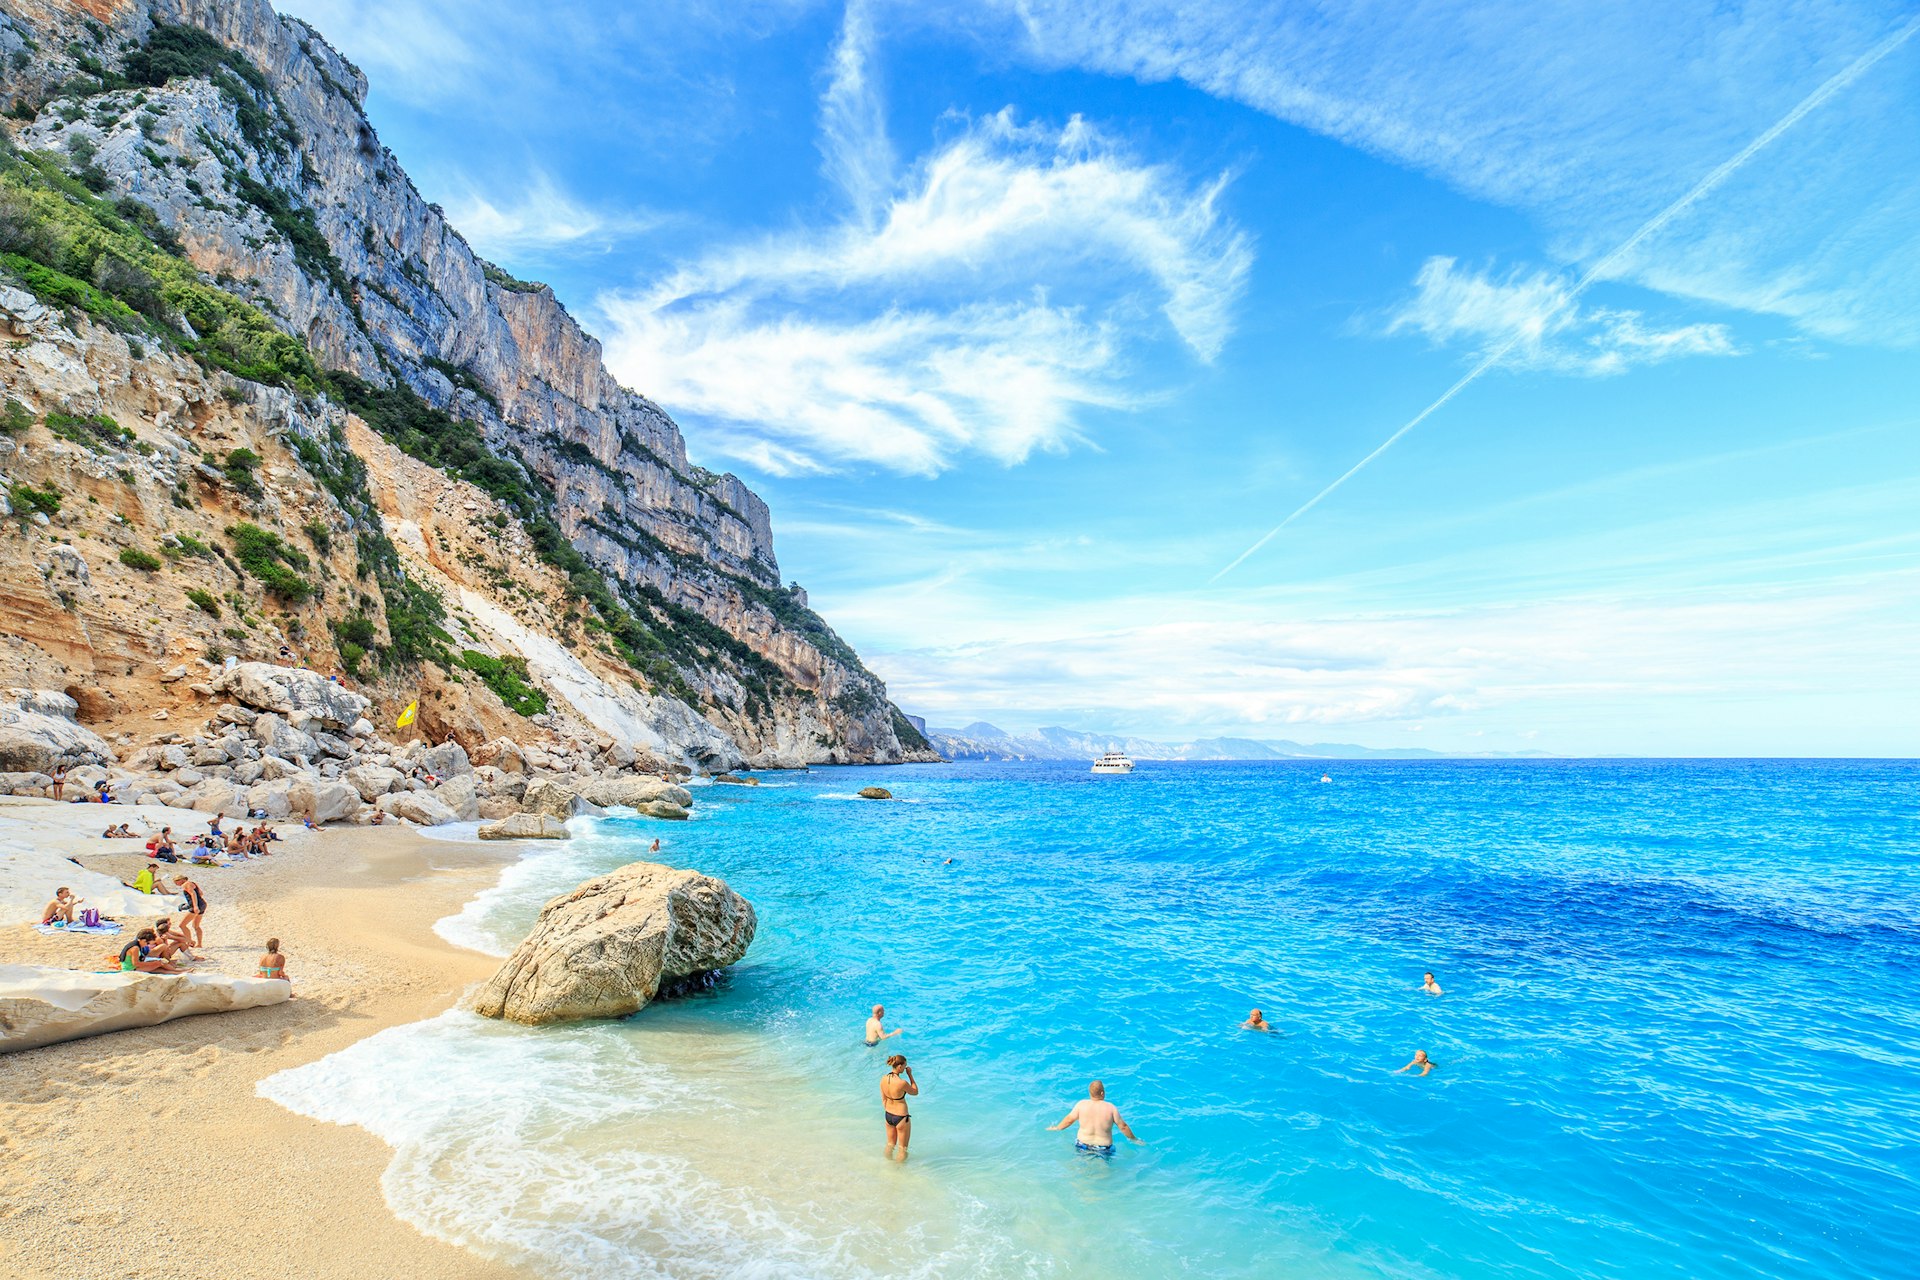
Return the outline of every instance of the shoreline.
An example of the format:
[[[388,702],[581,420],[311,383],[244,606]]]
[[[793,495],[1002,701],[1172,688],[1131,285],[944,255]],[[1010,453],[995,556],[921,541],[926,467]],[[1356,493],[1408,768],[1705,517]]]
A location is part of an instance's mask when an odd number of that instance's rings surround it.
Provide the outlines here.
[[[497,967],[497,959],[459,949],[432,930],[521,855],[519,844],[433,839],[405,827],[341,828],[310,834],[294,824],[269,858],[199,876],[211,904],[205,923],[207,961],[192,970],[251,976],[265,937],[280,936],[297,998],[279,1005],[182,1019],[0,1056],[0,1267],[17,1276],[134,1276],[163,1272],[196,1280],[292,1274],[325,1278],[394,1275],[502,1280],[532,1274],[428,1237],[393,1215],[380,1188],[392,1149],[364,1129],[311,1121],[255,1094],[260,1079],[332,1054],[383,1029],[434,1017]],[[127,808],[0,799],[0,844],[31,842],[79,857],[89,869],[128,874],[142,864],[137,845],[100,839],[105,817],[131,817]],[[90,970],[120,938],[43,936],[26,924],[0,925],[0,960]]]

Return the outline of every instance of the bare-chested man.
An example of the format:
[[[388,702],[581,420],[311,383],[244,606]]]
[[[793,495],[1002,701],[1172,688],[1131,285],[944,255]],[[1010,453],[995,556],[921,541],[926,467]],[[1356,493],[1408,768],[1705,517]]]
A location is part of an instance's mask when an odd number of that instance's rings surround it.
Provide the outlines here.
[[[1079,1127],[1075,1144],[1076,1150],[1109,1158],[1114,1152],[1113,1130],[1117,1127],[1129,1141],[1139,1144],[1139,1140],[1114,1105],[1106,1101],[1103,1081],[1096,1079],[1090,1083],[1087,1098],[1078,1102],[1061,1121],[1049,1127],[1049,1131],[1062,1130],[1077,1122]]]
[[[1261,1032],[1273,1032],[1274,1028],[1264,1017],[1262,1009],[1254,1008],[1250,1013],[1247,1019],[1239,1026],[1244,1029]]]
[[[884,1039],[899,1035],[904,1031],[904,1027],[899,1027],[891,1031],[885,1031],[883,1024],[885,1010],[883,1005],[876,1004],[872,1009],[871,1015],[867,1021],[865,1031],[865,1043],[870,1047],[877,1045]]]
[[[1432,995],[1444,995],[1444,989],[1437,983],[1434,973],[1429,971],[1424,974],[1423,991]]]
[[[889,1073],[882,1078],[880,1085],[886,1131],[886,1156],[903,1161],[907,1158],[911,1129],[911,1121],[905,1098],[910,1095],[917,1097],[920,1091],[904,1056],[896,1054],[888,1059]]]

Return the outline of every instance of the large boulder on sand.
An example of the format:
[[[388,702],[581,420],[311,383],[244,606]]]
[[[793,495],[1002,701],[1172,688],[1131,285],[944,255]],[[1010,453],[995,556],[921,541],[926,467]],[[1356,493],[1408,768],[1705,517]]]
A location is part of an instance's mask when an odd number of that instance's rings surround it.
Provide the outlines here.
[[[667,801],[684,809],[690,807],[693,801],[691,793],[685,788],[659,778],[635,776],[595,777],[582,782],[577,789],[580,796],[595,805],[606,806],[617,805],[640,809],[656,801]]]
[[[13,1052],[120,1029],[153,1025],[184,1016],[229,1011],[283,1002],[290,997],[290,985],[284,981],[209,974],[166,975],[127,973],[92,973],[24,965],[0,965],[0,1053]],[[100,938],[101,950],[118,950],[119,938]]]
[[[455,821],[459,818],[455,811],[431,792],[415,792],[409,791],[382,796],[377,802],[378,807],[392,815],[421,826],[433,826]]]
[[[440,779],[447,779],[472,773],[472,765],[464,748],[457,741],[449,741],[424,749],[419,756],[419,764]]]
[[[574,788],[549,780],[542,779],[528,785],[521,799],[520,807],[523,812],[542,814],[561,820],[583,814],[599,814],[599,808],[579,795]]]
[[[661,987],[732,965],[745,955],[754,935],[757,920],[750,904],[718,879],[653,863],[637,862],[585,883],[546,904],[532,932],[477,994],[473,1006],[482,1015],[530,1024],[630,1016],[655,998]]]
[[[375,764],[365,764],[348,769],[344,775],[345,781],[356,789],[363,800],[371,802],[403,785],[404,777],[399,771],[386,766]]]
[[[570,834],[564,823],[545,814],[515,813],[500,820],[484,824],[477,831],[478,838],[485,840],[535,839],[568,839]]]
[[[449,807],[459,821],[473,821],[480,817],[475,779],[470,773],[447,780],[434,788],[431,794]]]
[[[288,801],[292,812],[312,819],[316,824],[338,821],[353,817],[361,808],[360,794],[350,785],[344,782],[312,776],[305,776],[293,779],[288,789]]]
[[[300,715],[331,729],[346,730],[363,717],[370,700],[315,672],[257,662],[243,662],[220,674],[212,683],[213,690],[255,710],[272,712],[298,725]]]
[[[61,760],[70,764],[111,762],[115,757],[109,745],[95,733],[74,721],[78,703],[59,691],[14,689],[0,706],[0,772],[47,773]]]

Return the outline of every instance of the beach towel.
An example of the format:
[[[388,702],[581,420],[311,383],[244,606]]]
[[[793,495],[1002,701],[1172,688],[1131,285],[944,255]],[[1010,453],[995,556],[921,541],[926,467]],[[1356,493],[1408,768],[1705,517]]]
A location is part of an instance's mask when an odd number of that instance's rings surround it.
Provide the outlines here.
[[[103,921],[92,925],[80,924],[69,925],[44,923],[35,926],[36,930],[43,934],[115,934],[121,932],[121,924]]]

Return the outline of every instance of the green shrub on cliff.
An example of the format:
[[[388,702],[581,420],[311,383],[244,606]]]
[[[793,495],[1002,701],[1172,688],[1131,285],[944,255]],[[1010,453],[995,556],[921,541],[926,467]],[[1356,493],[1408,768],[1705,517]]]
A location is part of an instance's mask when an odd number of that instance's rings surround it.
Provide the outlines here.
[[[15,483],[8,488],[10,503],[16,515],[29,517],[37,513],[51,516],[61,509],[61,497],[56,491],[36,489],[24,483]]]
[[[221,611],[219,603],[209,592],[199,588],[189,588],[185,593],[187,599],[199,609],[215,618],[220,617]]]
[[[243,522],[229,527],[226,532],[233,544],[235,557],[245,572],[263,584],[269,592],[289,603],[297,604],[309,598],[314,592],[313,585],[294,570],[305,570],[310,564],[308,557],[285,542],[278,534],[250,523]]]
[[[460,655],[460,665],[477,675],[510,709],[525,717],[544,713],[549,707],[547,695],[531,683],[526,658],[516,655],[495,658],[470,649]]]
[[[150,573],[158,571],[163,565],[160,558],[140,549],[128,547],[121,550],[118,559],[123,565],[144,572]]]

